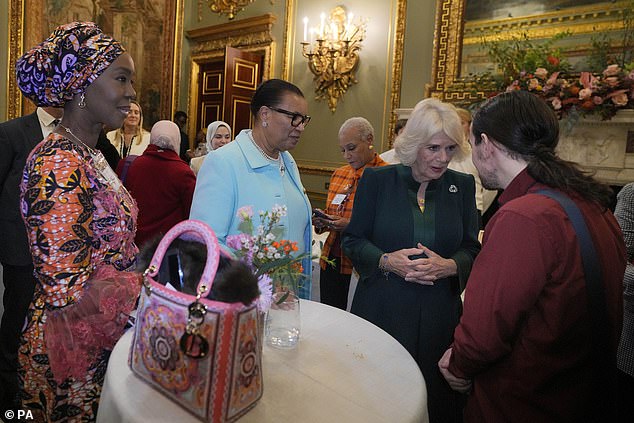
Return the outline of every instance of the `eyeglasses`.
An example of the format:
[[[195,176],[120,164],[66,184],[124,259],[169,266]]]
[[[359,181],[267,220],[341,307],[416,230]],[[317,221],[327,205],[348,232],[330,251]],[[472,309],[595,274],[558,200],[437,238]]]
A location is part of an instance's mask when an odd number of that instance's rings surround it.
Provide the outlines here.
[[[267,106],[268,108],[280,113],[291,116],[291,124],[293,127],[297,127],[303,123],[305,127],[310,121],[312,116],[292,112],[282,109],[271,106]]]

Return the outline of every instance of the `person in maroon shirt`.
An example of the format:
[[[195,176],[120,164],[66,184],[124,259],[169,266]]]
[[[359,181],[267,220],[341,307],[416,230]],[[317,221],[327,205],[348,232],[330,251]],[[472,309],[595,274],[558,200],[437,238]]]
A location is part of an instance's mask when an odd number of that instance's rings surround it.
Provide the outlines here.
[[[474,264],[466,288],[463,315],[454,334],[454,341],[439,363],[439,369],[452,388],[462,392],[470,392],[465,410],[465,422],[567,422],[614,421],[616,352],[622,323],[622,283],[626,262],[626,250],[619,226],[609,208],[611,193],[609,187],[582,173],[574,164],[558,158],[555,152],[559,135],[558,121],[554,113],[545,102],[525,90],[501,94],[487,102],[474,117],[470,137],[474,161],[486,189],[505,189],[500,198],[501,207],[486,226],[482,249]],[[558,202],[534,191],[546,188],[564,193],[579,207],[588,227],[600,263],[607,321],[603,328],[609,339],[601,348],[600,358],[594,351],[592,323],[580,250],[576,234],[567,215]]]
[[[164,234],[173,226],[181,221],[188,219],[190,211],[196,180],[194,173],[187,164],[180,158],[178,153],[180,146],[180,131],[177,125],[170,121],[164,120],[156,123],[152,128],[149,145],[144,152],[128,165],[127,173],[122,177],[126,161],[121,160],[117,169],[117,173],[123,180],[125,186],[137,202],[139,210],[137,233],[135,239],[136,245],[141,246],[149,239],[159,234]]]

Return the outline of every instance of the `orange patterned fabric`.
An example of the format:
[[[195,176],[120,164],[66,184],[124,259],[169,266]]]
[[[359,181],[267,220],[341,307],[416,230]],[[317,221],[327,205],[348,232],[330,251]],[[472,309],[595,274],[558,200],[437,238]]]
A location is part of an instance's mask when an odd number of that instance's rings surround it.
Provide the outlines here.
[[[136,228],[136,205],[125,189],[114,189],[94,167],[94,161],[88,150],[53,132],[48,138],[37,146],[27,161],[21,186],[21,210],[26,226],[38,284],[28,312],[28,321],[19,346],[19,380],[21,391],[22,408],[34,411],[35,421],[94,421],[110,351],[104,350],[92,358],[88,371],[81,379],[68,378],[58,385],[51,371],[44,336],[48,314],[80,301],[84,291],[91,283],[91,277],[96,268],[103,265],[112,265],[118,272],[132,268],[137,249],[133,241]]]
[[[332,215],[336,215],[350,219],[357,185],[366,167],[370,167],[385,166],[390,164],[383,160],[375,153],[374,159],[360,169],[355,170],[349,165],[344,166],[335,170],[330,180],[327,202],[326,213]],[[322,249],[322,256],[329,257],[331,253],[336,252],[336,256],[341,256],[339,272],[342,274],[351,274],[353,266],[350,260],[341,253],[340,245],[334,245],[341,242],[341,232],[331,231]],[[338,194],[344,195],[343,201],[338,205],[332,204],[333,200]],[[327,264],[324,260],[320,260],[321,269],[326,269]]]

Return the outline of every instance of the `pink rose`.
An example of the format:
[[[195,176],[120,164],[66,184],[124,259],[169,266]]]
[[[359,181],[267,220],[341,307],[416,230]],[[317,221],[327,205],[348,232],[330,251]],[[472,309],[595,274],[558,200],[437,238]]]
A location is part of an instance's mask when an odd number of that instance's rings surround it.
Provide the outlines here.
[[[589,89],[589,88],[585,88],[579,91],[579,99],[581,100],[585,100],[590,98],[592,94],[592,90]]]
[[[544,79],[547,77],[548,73],[548,72],[545,68],[541,68],[541,67],[535,70],[534,74],[537,78]]]
[[[616,95],[611,98],[613,103],[617,106],[622,107],[628,104],[628,97],[626,93],[621,93]]]
[[[603,72],[603,75],[607,77],[610,76],[618,75],[620,73],[621,69],[617,64],[611,64],[613,65],[609,65]]]
[[[251,219],[253,215],[253,211],[251,206],[243,206],[238,209],[236,214],[239,217],[241,221],[244,221],[248,219]]]
[[[551,103],[554,110],[560,110],[562,106],[561,100],[558,98],[556,97],[552,99]]]
[[[534,90],[541,89],[541,87],[538,80],[535,78],[533,78],[529,80],[529,84],[528,89],[530,90]]]
[[[603,99],[599,96],[594,96],[593,99],[592,99],[595,105],[601,105],[603,103]]]
[[[616,77],[609,77],[605,79],[605,82],[611,87],[616,87],[619,83],[619,79]]]

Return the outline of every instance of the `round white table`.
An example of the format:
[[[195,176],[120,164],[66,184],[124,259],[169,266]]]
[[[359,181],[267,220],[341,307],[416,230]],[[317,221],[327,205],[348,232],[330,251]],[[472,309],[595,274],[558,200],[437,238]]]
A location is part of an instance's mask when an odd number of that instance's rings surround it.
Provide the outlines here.
[[[263,396],[257,405],[238,421],[246,422],[428,422],[426,387],[422,374],[412,357],[395,339],[374,325],[352,314],[316,302],[301,300],[301,333],[298,348],[291,350],[280,350],[263,346]],[[102,423],[143,422],[197,422],[194,417],[130,372],[127,362],[133,331],[128,331],[116,345],[110,359],[101,398],[97,421]]]

